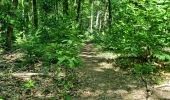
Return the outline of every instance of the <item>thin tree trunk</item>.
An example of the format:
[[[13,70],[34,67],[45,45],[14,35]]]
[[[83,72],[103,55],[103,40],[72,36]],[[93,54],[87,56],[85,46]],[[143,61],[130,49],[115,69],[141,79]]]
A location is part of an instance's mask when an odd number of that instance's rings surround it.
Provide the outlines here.
[[[96,25],[95,26],[97,30],[99,23],[100,11],[98,9],[96,19]]]
[[[28,17],[30,22],[33,22],[32,19],[33,21],[33,18],[31,14],[31,11],[33,11],[32,8],[33,8],[32,5],[32,1],[31,0],[27,0],[28,2]]]
[[[55,6],[54,10],[56,11],[54,11],[55,15],[58,15],[58,0],[55,0]]]
[[[94,5],[92,0],[91,5],[91,13],[90,26],[90,31],[92,34],[93,30],[93,9]]]
[[[22,38],[26,38],[26,35],[29,31],[29,23],[30,25],[29,20],[29,0],[25,0],[25,3],[24,0],[23,1],[23,10],[24,16],[25,26],[24,31],[26,31],[22,34]]]
[[[101,31],[102,25],[102,21],[100,16],[99,21],[99,31]]]
[[[109,6],[108,5],[109,18],[108,22],[109,26],[109,32],[111,32],[112,20],[112,16],[111,12],[112,12],[111,4],[111,0],[108,0]]]
[[[80,17],[81,11],[81,0],[78,0],[78,4],[77,11],[77,15],[76,19],[78,22]]]
[[[75,0],[74,1],[74,6],[78,5],[77,4],[77,1]]]
[[[33,4],[32,8],[33,6],[33,22],[36,29],[38,28],[38,21],[37,8],[37,4],[36,0],[33,0],[32,4]]]
[[[11,50],[12,48],[13,25],[11,23],[7,23],[7,31],[6,31],[6,43],[5,44],[6,45],[6,48],[5,49],[8,51],[8,50]],[[16,10],[18,6],[18,0],[12,0],[12,3],[14,6]],[[11,14],[11,15],[9,14],[11,17],[14,17],[15,16],[15,14]],[[10,9],[9,10],[10,10]],[[14,16],[13,15],[14,15]]]
[[[12,46],[12,38],[13,32],[13,28],[12,24],[9,24],[7,28],[6,37],[6,50],[11,50]]]
[[[103,20],[102,23],[103,21],[102,27],[102,31],[106,26],[107,22],[107,18],[108,12],[107,13],[108,9],[108,6],[106,4],[106,8],[104,12],[105,12],[103,16]]]
[[[64,14],[68,15],[68,0],[63,0],[63,14]]]

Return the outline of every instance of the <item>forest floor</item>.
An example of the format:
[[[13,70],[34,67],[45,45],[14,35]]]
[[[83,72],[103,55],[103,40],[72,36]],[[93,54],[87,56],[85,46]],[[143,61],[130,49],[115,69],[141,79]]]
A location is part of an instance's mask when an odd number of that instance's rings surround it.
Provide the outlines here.
[[[78,84],[77,89],[73,90],[76,95],[71,100],[148,100],[170,100],[170,73],[165,73],[161,75],[155,76],[145,76],[146,81],[147,80],[149,91],[146,90],[145,82],[139,77],[132,73],[131,71],[123,69],[114,64],[115,60],[120,54],[116,54],[107,52],[101,52],[101,49],[96,48],[93,44],[89,43],[85,45],[80,54],[84,62],[82,67],[78,68],[75,70],[79,75],[80,80]],[[44,73],[42,69],[47,70],[41,67],[41,62],[34,63],[34,66],[26,65],[21,65],[23,54],[18,51],[9,53],[0,55],[0,98],[8,98],[4,100],[11,100],[15,99],[20,100],[60,100],[55,98],[55,95],[59,95],[58,92],[59,91],[56,85],[55,86],[56,82],[52,76],[52,74],[42,77],[40,73]],[[25,86],[26,82],[30,79],[33,80],[35,86],[30,89],[26,89]],[[158,76],[165,81],[160,85],[156,85],[154,82],[154,78],[158,78]],[[53,69],[51,69],[50,73],[53,73]],[[54,99],[49,99],[52,98]]]
[[[169,98],[168,100],[170,99],[169,95],[167,94],[170,94],[170,85],[165,88],[167,89],[168,87],[168,92],[166,93],[162,92],[163,91],[167,91],[167,90],[161,88],[162,89],[155,88],[158,87],[165,86],[165,84],[169,83],[170,84],[170,75],[169,73],[163,74],[165,75],[158,78],[162,79],[160,78],[166,79],[162,83],[162,85],[155,85],[154,81],[157,79],[153,79],[159,76],[155,75],[157,76],[145,76],[149,90],[146,90],[145,82],[139,77],[138,77],[129,71],[128,70],[124,70],[113,63],[115,60],[119,55],[117,54],[105,52],[98,52],[102,50],[95,48],[93,44],[87,44],[82,51],[83,52],[79,55],[83,58],[84,62],[84,67],[80,68],[79,71],[82,74],[81,79],[82,79],[81,86],[77,92],[80,95],[76,97],[72,100],[159,100]],[[164,95],[160,94],[158,93],[164,93]],[[161,92],[158,92],[158,91],[162,91]]]

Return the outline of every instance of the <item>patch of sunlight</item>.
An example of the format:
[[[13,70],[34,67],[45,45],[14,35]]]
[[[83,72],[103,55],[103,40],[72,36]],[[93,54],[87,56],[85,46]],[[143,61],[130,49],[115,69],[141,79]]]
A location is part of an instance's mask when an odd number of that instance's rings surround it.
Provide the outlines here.
[[[97,54],[96,57],[100,58],[111,59],[116,59],[119,55],[120,57],[120,54],[108,53],[99,53],[101,54]]]
[[[99,83],[98,86],[100,87],[104,87],[106,85],[103,83]]]
[[[96,67],[92,70],[99,72],[104,72],[104,70],[103,69],[99,67]]]
[[[130,88],[137,88],[137,86],[135,85],[128,84],[130,85],[126,85]]]
[[[81,96],[84,97],[96,97],[103,94],[105,92],[102,90],[94,90],[96,91],[88,90],[81,90],[82,92]]]
[[[19,78],[25,80],[30,80],[32,76],[34,76],[45,75],[42,73],[32,73],[24,72],[22,73],[11,73],[11,76]]]
[[[165,85],[167,84],[165,84],[160,86],[159,86],[154,89],[153,91],[153,95],[157,96],[159,99],[164,100],[170,100],[170,84]]]
[[[0,54],[4,53],[3,52],[3,49],[0,49]]]
[[[138,89],[140,90],[134,89],[136,90],[133,90],[129,93],[127,95],[121,96],[124,98],[122,99],[129,100],[146,100],[146,93],[145,89]]]
[[[106,93],[107,96],[113,96],[111,95],[115,94],[113,90],[107,90]]]
[[[100,68],[107,69],[112,69],[113,68],[111,63],[103,62],[101,62],[100,64],[99,62]]]
[[[118,95],[124,96],[128,94],[128,91],[126,90],[120,89],[113,92]]]
[[[7,60],[9,61],[7,62],[11,62],[14,61],[18,59],[21,59],[22,58],[24,54],[19,52],[13,52],[15,53],[7,54],[3,55],[3,58]]]
[[[5,74],[1,72],[0,71],[0,76],[5,76]]]
[[[93,70],[96,71],[100,72],[104,72],[105,69],[112,69],[117,72],[121,69],[118,67],[113,67],[111,63],[103,62],[99,63],[99,66],[98,67],[94,67]]]
[[[82,54],[94,54],[97,53],[93,51],[87,52],[83,51],[85,52],[82,52]]]
[[[170,73],[164,73],[165,79],[170,81]],[[170,82],[169,83],[170,85]]]
[[[168,52],[170,52],[170,47],[166,47],[162,49]]]
[[[54,97],[54,94],[43,95],[42,93],[38,92],[34,95],[34,97],[38,97],[40,99],[44,99],[42,100]]]
[[[94,68],[93,70],[100,72],[104,72],[104,69],[113,69],[112,64],[110,63],[105,62],[101,62],[100,64],[99,62],[99,66]]]
[[[93,55],[81,54],[78,56],[90,58],[95,57]]]

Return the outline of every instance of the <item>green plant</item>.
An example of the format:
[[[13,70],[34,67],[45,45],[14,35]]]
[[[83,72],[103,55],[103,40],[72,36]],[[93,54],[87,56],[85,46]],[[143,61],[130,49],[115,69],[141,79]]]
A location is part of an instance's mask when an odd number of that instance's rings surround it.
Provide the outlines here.
[[[145,63],[143,64],[135,64],[134,66],[134,70],[133,68],[134,73],[141,75],[146,74],[150,74],[154,72],[156,67],[151,64],[153,63]]]
[[[159,51],[155,51],[153,54],[153,58],[154,57],[162,61],[165,61],[166,60],[170,61],[170,55],[167,54],[163,52]]]
[[[4,100],[2,96],[0,96],[0,100]]]
[[[35,82],[32,80],[27,81],[24,85],[24,88],[27,89],[31,89],[35,86]]]

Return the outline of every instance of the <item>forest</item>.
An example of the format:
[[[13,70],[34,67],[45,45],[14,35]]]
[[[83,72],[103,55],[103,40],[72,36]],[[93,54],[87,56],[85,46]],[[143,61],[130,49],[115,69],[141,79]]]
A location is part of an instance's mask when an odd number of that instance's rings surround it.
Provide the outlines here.
[[[170,100],[170,18],[170,0],[0,0],[0,100]]]

